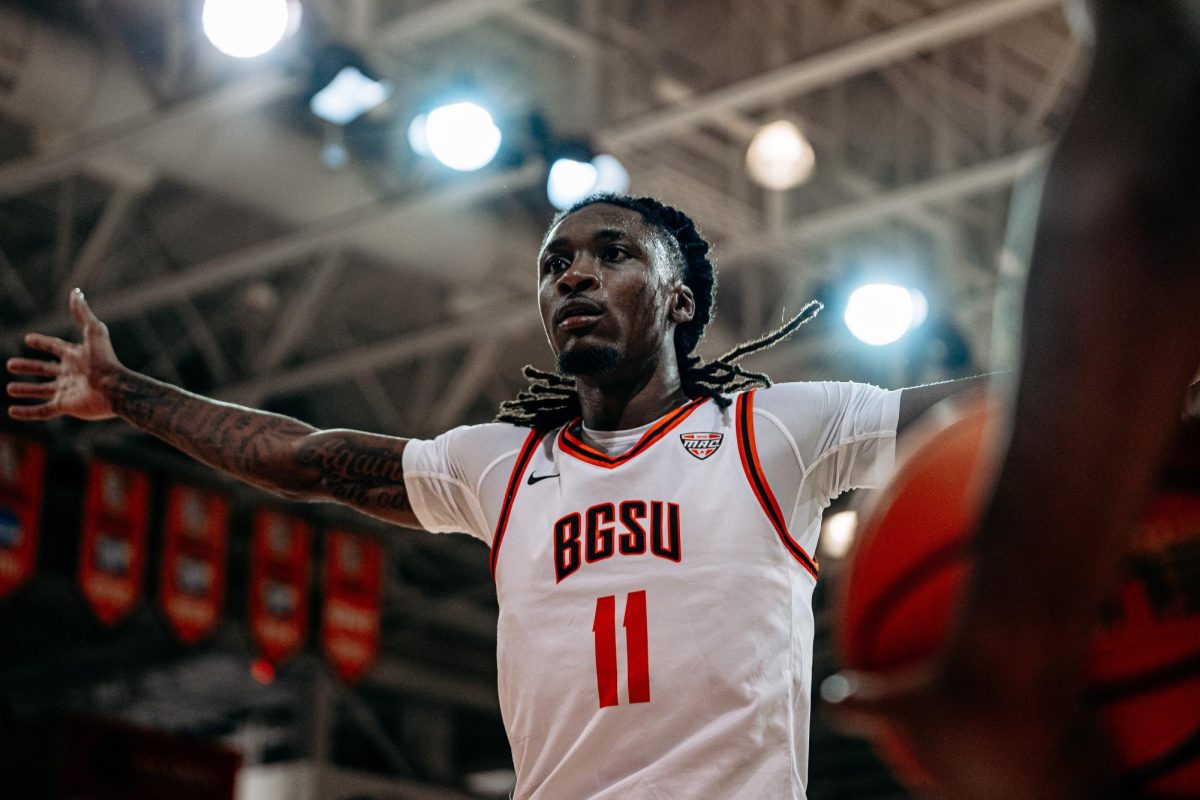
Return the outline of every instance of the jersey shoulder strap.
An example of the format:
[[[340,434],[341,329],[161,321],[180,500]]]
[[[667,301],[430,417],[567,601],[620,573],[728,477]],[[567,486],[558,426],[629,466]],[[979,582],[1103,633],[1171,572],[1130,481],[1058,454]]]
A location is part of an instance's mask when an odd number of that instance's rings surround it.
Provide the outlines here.
[[[498,556],[512,508],[521,484],[521,479],[544,434],[533,428],[528,435],[519,452],[508,482],[493,536],[490,557],[490,569],[493,580],[495,579]]]
[[[755,389],[739,394],[736,401],[735,426],[737,443],[743,469],[751,488],[785,548],[815,579],[818,574],[818,564],[791,535],[785,517],[767,480],[759,459],[754,427],[753,408]]]

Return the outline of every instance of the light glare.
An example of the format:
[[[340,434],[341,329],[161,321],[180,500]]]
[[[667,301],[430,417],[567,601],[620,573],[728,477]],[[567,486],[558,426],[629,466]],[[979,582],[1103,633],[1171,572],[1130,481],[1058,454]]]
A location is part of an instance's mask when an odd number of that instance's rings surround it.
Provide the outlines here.
[[[216,48],[227,55],[238,58],[253,58],[264,54],[274,48],[288,32],[292,9],[289,0],[205,0],[202,12],[202,25],[206,35]]]
[[[760,129],[753,138],[747,150],[746,161],[747,170],[753,180],[765,188],[781,191],[797,187],[810,178],[815,166],[815,153],[807,139],[795,124],[787,120],[779,120]]]
[[[597,179],[593,191],[600,192],[623,193],[627,191],[630,185],[630,175],[622,163],[614,156],[607,154],[599,154],[591,161],[597,170]]]
[[[857,513],[852,510],[839,512],[826,516],[823,521],[820,539],[820,550],[823,556],[835,559],[843,558],[849,551],[853,543],[857,526]]]
[[[912,327],[915,316],[914,299],[909,289],[889,284],[869,284],[856,289],[850,296],[844,316],[846,325],[857,338],[868,344],[880,346],[892,343],[899,339]]]
[[[600,172],[594,164],[563,158],[555,161],[550,168],[547,181],[547,196],[552,205],[559,210],[564,210],[593,192],[597,185]]]
[[[488,112],[480,106],[467,102],[460,102],[442,106],[431,111],[426,117],[425,130],[426,140],[430,151],[436,159],[448,167],[461,171],[471,171],[481,168],[490,162],[498,151],[501,141],[501,132]]]
[[[624,193],[630,185],[629,173],[617,158],[608,154],[601,154],[594,157],[590,163],[564,158],[555,160],[549,171],[547,183],[547,196],[552,205],[560,210],[564,210],[594,193]]]
[[[354,67],[348,66],[339,71],[330,83],[314,95],[310,101],[310,108],[315,115],[337,125],[346,125],[384,102],[391,95],[391,86],[386,82],[373,80]]]
[[[407,138],[411,148],[418,155],[424,157],[430,157],[432,154],[429,147],[426,127],[427,123],[427,114],[418,114],[411,122],[407,130]]]

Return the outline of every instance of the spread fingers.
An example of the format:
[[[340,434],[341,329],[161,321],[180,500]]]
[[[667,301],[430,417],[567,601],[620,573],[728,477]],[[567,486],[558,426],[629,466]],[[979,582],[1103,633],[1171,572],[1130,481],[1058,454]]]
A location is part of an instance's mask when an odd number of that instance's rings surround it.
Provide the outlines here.
[[[7,369],[11,374],[44,377],[56,377],[60,371],[59,363],[45,360],[22,358],[10,358],[7,362]]]
[[[28,333],[25,338],[25,344],[31,348],[44,351],[61,358],[67,351],[71,345],[67,342],[56,337],[35,333]]]
[[[7,386],[7,392],[10,396],[18,398],[35,399],[49,399],[54,395],[55,387],[53,383],[10,382]]]

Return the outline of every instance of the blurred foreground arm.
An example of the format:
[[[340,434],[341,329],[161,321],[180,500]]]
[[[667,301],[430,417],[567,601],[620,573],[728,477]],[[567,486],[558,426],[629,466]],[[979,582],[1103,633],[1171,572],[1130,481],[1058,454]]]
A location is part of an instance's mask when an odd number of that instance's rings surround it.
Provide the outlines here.
[[[1200,6],[1195,0],[1096,0],[1096,51],[1090,80],[1052,161],[1046,184],[1024,309],[1022,360],[1007,452],[977,535],[977,568],[956,628],[939,663],[903,678],[852,676],[833,688],[845,724],[869,732],[892,731],[907,740],[944,795],[959,798],[1084,798],[1115,792],[1079,729],[1084,658],[1097,616],[1153,489],[1155,476],[1179,419],[1179,404],[1200,357],[1200,139]]]
[[[18,420],[46,420],[64,415],[92,421],[117,416],[171,444],[200,461],[248,483],[296,499],[337,501],[389,521],[417,527],[403,482],[402,455],[406,439],[342,430],[321,431],[292,418],[207,399],[126,369],[115,356],[106,326],[92,313],[78,289],[71,294],[70,308],[84,336],[80,345],[40,334],[28,334],[26,345],[50,354],[54,359],[12,358],[6,367],[14,375],[50,379],[45,381],[15,381],[8,384],[9,396],[43,401],[32,405],[11,405],[8,414]]]

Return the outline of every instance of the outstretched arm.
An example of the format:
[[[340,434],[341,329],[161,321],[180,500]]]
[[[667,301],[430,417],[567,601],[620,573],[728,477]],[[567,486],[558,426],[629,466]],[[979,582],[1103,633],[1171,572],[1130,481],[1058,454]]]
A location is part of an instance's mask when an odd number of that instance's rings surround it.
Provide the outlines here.
[[[926,411],[943,400],[968,392],[979,390],[988,386],[994,376],[989,374],[904,388],[901,392],[898,425],[898,430],[903,431]]]
[[[11,405],[8,413],[13,419],[34,421],[66,416],[89,420],[119,417],[140,429],[161,438],[196,459],[241,480],[291,498],[316,501],[337,501],[388,521],[418,527],[404,485],[402,462],[405,439],[345,430],[320,430],[288,417],[207,399],[125,368],[116,357],[106,327],[91,311],[78,289],[70,297],[70,308],[81,330],[83,341],[77,344],[41,334],[28,334],[26,345],[49,354],[51,359],[12,358],[6,366],[13,375],[47,379],[43,381],[18,380],[8,384],[9,396],[42,401],[31,405]]]

